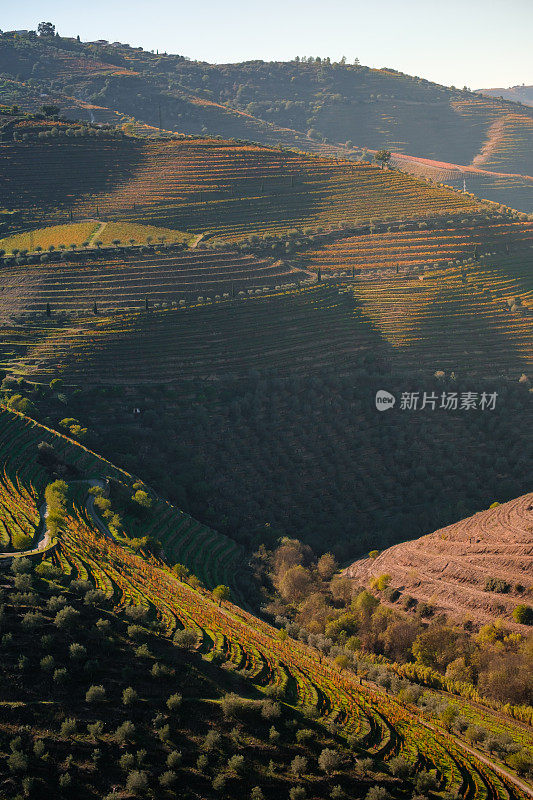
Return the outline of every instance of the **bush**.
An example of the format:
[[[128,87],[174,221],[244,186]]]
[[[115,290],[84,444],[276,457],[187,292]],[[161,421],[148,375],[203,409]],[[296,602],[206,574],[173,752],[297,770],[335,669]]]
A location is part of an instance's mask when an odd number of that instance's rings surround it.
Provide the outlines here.
[[[215,791],[220,792],[224,790],[226,785],[226,779],[224,775],[220,773],[220,774],[216,775],[212,782],[212,787]]]
[[[55,667],[55,660],[51,654],[42,658],[40,662],[40,666],[43,671],[47,672],[51,672]]]
[[[321,753],[318,759],[318,763],[321,770],[328,774],[340,768],[341,763],[341,756],[337,751],[327,748],[325,748]]]
[[[54,624],[60,629],[66,630],[72,628],[79,618],[79,612],[70,606],[66,606],[59,611],[58,611],[54,619]]]
[[[244,771],[245,767],[245,763],[244,756],[240,755],[235,755],[229,758],[227,765],[228,770],[236,773],[240,776]]]
[[[77,722],[75,718],[66,718],[61,725],[60,731],[60,735],[66,737],[72,736],[76,734],[77,730]]]
[[[264,795],[260,787],[258,786],[252,788],[250,796],[250,800],[264,800]]]
[[[509,766],[521,775],[526,775],[533,774],[533,753],[530,749],[524,748],[523,749],[508,756],[506,761]]]
[[[306,800],[307,794],[305,788],[300,786],[290,788],[289,795],[290,800]]]
[[[182,753],[174,750],[168,755],[166,760],[167,766],[171,769],[176,769],[181,766],[182,760]]]
[[[524,604],[520,604],[513,610],[512,615],[514,620],[518,623],[526,625],[533,625],[533,608]]]
[[[86,702],[91,703],[96,703],[105,701],[106,697],[106,691],[102,685],[93,685],[86,691]]]
[[[206,735],[204,740],[202,744],[202,749],[207,751],[211,751],[215,749],[220,746],[222,739],[221,734],[214,730],[210,730]]]
[[[382,786],[377,785],[371,787],[365,796],[365,800],[387,800],[391,797],[388,791]]]
[[[484,590],[489,591],[501,593],[508,593],[511,588],[511,584],[505,580],[492,577],[486,579]]]
[[[136,797],[145,793],[148,787],[148,779],[146,773],[142,771],[133,771],[128,774],[126,784],[126,789]]]
[[[406,779],[411,773],[412,765],[407,759],[402,756],[396,756],[390,760],[388,765],[390,771],[393,776],[398,777],[402,779]]]
[[[69,648],[69,652],[70,656],[73,660],[80,660],[84,658],[87,654],[86,647],[79,643],[72,643]]]
[[[176,693],[169,697],[166,704],[169,711],[174,712],[178,710],[181,706],[182,702],[182,694]]]
[[[123,744],[128,741],[132,741],[135,736],[135,725],[131,721],[127,720],[117,727],[115,733],[115,737],[118,742]]]
[[[138,695],[136,691],[131,687],[127,687],[127,688],[123,690],[122,697],[123,705],[128,706],[133,705],[138,699]]]
[[[417,790],[420,794],[426,794],[430,791],[438,789],[439,782],[435,771],[431,771],[421,770],[415,777],[414,783]]]
[[[88,734],[94,739],[96,739],[102,735],[104,731],[104,722],[98,720],[93,723],[88,723],[87,728]]]
[[[16,750],[8,757],[7,761],[10,771],[15,773],[19,773],[26,772],[28,768],[28,760],[27,756],[20,752]]]
[[[168,789],[172,787],[176,782],[178,778],[177,773],[171,770],[166,770],[159,778],[159,782],[162,787]]]
[[[175,644],[179,647],[184,649],[191,650],[196,646],[197,640],[197,636],[194,630],[189,628],[185,628],[176,632],[173,640]]]
[[[133,767],[135,763],[135,756],[131,753],[124,753],[119,760],[119,765],[124,771],[129,772]]]
[[[308,759],[302,756],[298,755],[292,760],[290,767],[291,772],[298,777],[305,773],[307,769],[308,763]]]

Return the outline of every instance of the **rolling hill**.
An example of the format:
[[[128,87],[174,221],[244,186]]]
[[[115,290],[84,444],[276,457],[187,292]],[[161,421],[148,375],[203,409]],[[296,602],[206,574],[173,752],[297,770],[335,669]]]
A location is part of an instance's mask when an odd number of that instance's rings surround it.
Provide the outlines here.
[[[4,33],[0,40],[0,102],[36,112],[44,101],[59,105],[67,118],[132,126],[137,121],[156,129],[199,135],[214,134],[314,152],[362,158],[365,149],[374,150],[386,147],[395,153],[458,165],[477,166],[500,173],[519,173],[514,181],[487,178],[482,186],[491,198],[528,212],[533,211],[531,195],[520,176],[533,176],[531,109],[518,103],[437,84],[387,68],[377,69],[319,59],[218,65],[189,61],[181,56],[151,53],[117,43],[83,43],[72,39]]]
[[[443,611],[452,619],[459,622],[469,619],[478,624],[502,620],[506,626],[524,630],[512,617],[513,610],[530,597],[533,566],[533,494],[529,493],[509,502],[494,507],[416,540],[399,544],[382,552],[376,557],[355,562],[345,570],[345,574],[359,584],[367,584],[382,575],[389,575],[389,586],[398,589],[402,597],[414,597],[411,609],[422,603],[432,606],[436,613]]]

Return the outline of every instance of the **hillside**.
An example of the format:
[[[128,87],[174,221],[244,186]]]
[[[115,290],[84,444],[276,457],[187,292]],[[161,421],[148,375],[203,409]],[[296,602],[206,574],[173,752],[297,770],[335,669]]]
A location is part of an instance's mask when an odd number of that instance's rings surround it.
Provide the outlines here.
[[[529,106],[533,106],[533,86],[527,86],[523,84],[507,88],[496,88],[482,89],[478,90],[478,93],[494,97],[499,97]]]
[[[533,176],[532,147],[532,111],[529,107],[465,90],[437,85],[417,76],[408,76],[391,68],[373,69],[357,64],[332,63],[327,59],[213,65],[168,54],[155,54],[115,43],[85,43],[59,37],[6,34],[0,38],[0,67],[4,75],[0,87],[0,102],[36,112],[44,102],[57,104],[70,119],[130,125],[132,119],[164,130],[197,135],[215,134],[328,154],[350,154],[359,159],[366,148],[376,150],[385,147],[397,153],[461,165],[484,165],[487,170]],[[533,210],[522,187],[504,186],[501,195],[496,182],[491,183],[491,198],[528,212]]]
[[[147,140],[120,136],[110,131],[108,135],[79,126],[73,136],[53,135],[0,143],[0,156],[5,181],[0,189],[0,205],[22,209],[26,223],[39,220],[78,221],[101,216],[107,220],[139,223],[195,232],[211,232],[230,240],[252,234],[285,233],[298,227],[350,224],[376,219],[420,218],[441,213],[463,213],[480,209],[480,203],[470,196],[447,190],[398,172],[370,165],[317,157],[248,144],[212,139]]]
[[[416,601],[411,607],[425,602],[437,612],[443,611],[459,623],[468,618],[478,624],[501,619],[505,624],[518,630],[522,627],[513,620],[512,612],[517,606],[527,601],[531,593],[531,576],[533,572],[533,494],[529,493],[511,501],[479,513],[467,519],[410,542],[405,542],[383,551],[377,557],[354,562],[344,573],[359,584],[367,584],[382,575],[390,576],[389,585],[397,589],[403,598],[412,596]]]
[[[404,678],[386,691],[373,681],[385,675],[347,652],[342,663],[321,639],[292,639],[226,599],[217,599],[182,572],[175,574],[156,556],[118,541],[110,517],[85,494],[96,462],[76,445],[64,444],[78,467],[74,482],[48,485],[47,502],[52,502],[58,531],[49,551],[38,554],[35,570],[27,559],[16,559],[10,577],[3,577],[2,644],[6,673],[11,679],[2,686],[2,755],[0,767],[4,788],[12,794],[29,786],[39,798],[59,786],[62,793],[97,798],[110,789],[125,797],[142,795],[147,789],[172,794],[172,786],[185,782],[189,798],[210,798],[218,792],[253,792],[254,798],[350,796],[364,797],[372,786],[386,786],[390,797],[399,799],[417,789],[442,790],[472,798],[493,796],[494,800],[523,800],[531,790],[515,771],[524,772],[517,754],[531,746],[531,731],[517,724],[503,746],[504,717],[460,698],[458,702],[474,726],[481,720],[501,746],[497,753],[465,742],[458,726],[448,732],[440,715],[448,702],[438,691],[416,692],[416,686]],[[10,479],[23,487],[30,476],[42,488],[43,470],[32,457],[45,429],[4,410],[2,414],[2,443]],[[412,691],[411,701],[399,701],[395,692]],[[22,435],[28,445],[21,450],[17,440]]]

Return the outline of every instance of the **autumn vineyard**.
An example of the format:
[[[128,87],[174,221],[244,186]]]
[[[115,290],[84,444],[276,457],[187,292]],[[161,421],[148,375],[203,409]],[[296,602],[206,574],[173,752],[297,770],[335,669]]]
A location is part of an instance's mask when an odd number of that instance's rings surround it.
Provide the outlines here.
[[[122,44],[63,37],[45,21],[35,31],[0,31],[0,690],[0,798],[255,800],[522,800],[533,797],[533,497],[530,491],[533,304],[533,109],[509,99],[444,86],[399,72],[316,58],[214,65]]]

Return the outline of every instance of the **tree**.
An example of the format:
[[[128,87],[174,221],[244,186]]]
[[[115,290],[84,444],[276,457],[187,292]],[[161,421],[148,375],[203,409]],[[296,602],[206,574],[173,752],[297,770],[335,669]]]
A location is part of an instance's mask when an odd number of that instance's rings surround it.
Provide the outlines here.
[[[218,585],[212,592],[214,599],[218,601],[219,607],[223,601],[229,601],[231,594],[229,587],[225,585]]]
[[[334,556],[329,552],[322,555],[318,561],[317,568],[319,574],[322,579],[327,581],[331,580],[338,568],[337,562]]]
[[[136,797],[145,793],[148,787],[148,779],[146,773],[142,771],[133,771],[129,773],[126,783],[126,789]]]
[[[297,755],[292,761],[290,767],[292,773],[298,777],[299,777],[306,772],[308,764],[307,758]]]
[[[91,703],[99,702],[103,702],[106,698],[106,691],[102,685],[93,685],[86,691],[86,702]]]
[[[301,565],[297,565],[288,569],[284,574],[279,583],[279,591],[284,600],[288,602],[297,602],[303,598],[307,594],[312,583],[312,577],[308,570]]]
[[[57,116],[60,111],[60,107],[55,105],[42,105],[41,108],[42,113],[49,117]]]
[[[374,159],[381,164],[381,168],[383,169],[385,165],[389,163],[392,155],[390,151],[384,149],[379,151],[375,153]]]
[[[533,625],[533,608],[524,604],[519,604],[512,612],[513,619],[518,623],[526,625]]]
[[[55,26],[50,22],[40,22],[37,29],[39,36],[46,37],[51,37],[55,36],[56,31]]]
[[[341,764],[341,757],[338,752],[329,748],[326,748],[322,750],[318,759],[318,763],[321,770],[329,774],[338,769]]]

